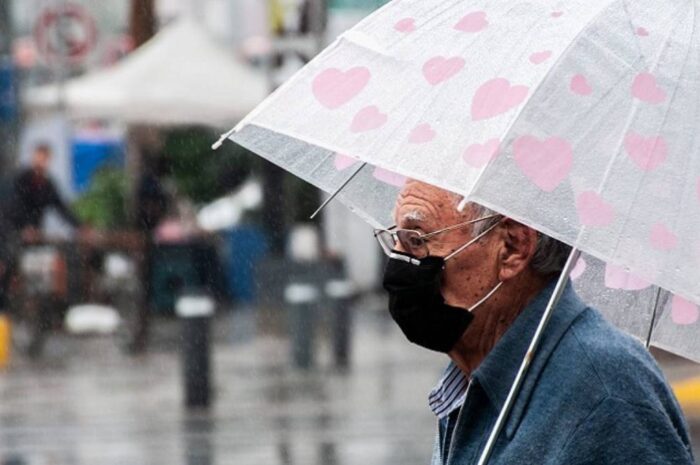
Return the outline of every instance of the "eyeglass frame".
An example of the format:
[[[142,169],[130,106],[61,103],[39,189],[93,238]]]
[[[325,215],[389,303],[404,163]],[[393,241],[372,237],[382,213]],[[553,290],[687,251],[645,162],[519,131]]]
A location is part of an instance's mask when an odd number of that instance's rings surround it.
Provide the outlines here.
[[[434,231],[428,233],[422,234],[415,230],[402,228],[398,230],[396,224],[387,229],[374,229],[374,235],[383,251],[388,257],[402,260],[416,265],[420,265],[420,260],[425,257],[419,258],[415,258],[396,253],[391,249],[381,240],[379,236],[384,233],[390,234],[393,239],[395,244],[401,244],[405,249],[405,245],[400,240],[398,234],[400,230],[413,232],[419,234],[416,238],[422,240],[469,225],[495,218],[500,218],[498,221],[472,239],[444,257],[444,261],[447,261],[480,239],[486,234],[495,228],[503,217],[501,214],[495,214],[471,220]]]

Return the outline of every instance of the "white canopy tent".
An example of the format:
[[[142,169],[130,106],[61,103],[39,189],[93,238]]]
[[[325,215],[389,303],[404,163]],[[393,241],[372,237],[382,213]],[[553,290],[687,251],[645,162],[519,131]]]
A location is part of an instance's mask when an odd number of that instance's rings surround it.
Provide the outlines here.
[[[57,109],[61,95],[69,118],[74,119],[111,119],[126,123],[165,125],[202,124],[214,126],[229,126],[246,114],[267,95],[268,90],[264,74],[237,60],[216,45],[195,22],[189,19],[183,19],[167,27],[113,67],[96,71],[67,81],[62,89],[55,84],[30,89],[25,96],[25,103],[31,111]]]

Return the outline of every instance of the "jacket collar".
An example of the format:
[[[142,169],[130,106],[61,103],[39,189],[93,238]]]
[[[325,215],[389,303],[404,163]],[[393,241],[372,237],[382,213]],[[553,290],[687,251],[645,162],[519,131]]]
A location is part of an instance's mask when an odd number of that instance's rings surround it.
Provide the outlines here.
[[[473,372],[473,377],[483,389],[492,405],[500,412],[529,345],[556,284],[555,278],[528,304],[477,369]],[[586,306],[578,297],[569,281],[552,315],[536,353],[523,382],[506,424],[505,431],[509,439],[513,437],[519,425],[537,381],[546,363],[563,335]]]

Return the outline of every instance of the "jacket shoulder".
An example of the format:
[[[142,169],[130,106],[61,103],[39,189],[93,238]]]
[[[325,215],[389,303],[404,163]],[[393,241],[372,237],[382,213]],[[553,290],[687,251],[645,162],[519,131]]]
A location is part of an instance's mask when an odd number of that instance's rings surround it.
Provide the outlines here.
[[[640,342],[621,331],[608,322],[595,309],[587,308],[573,324],[570,331],[572,342],[578,346],[581,355],[594,374],[604,397],[617,399],[621,402],[653,410],[668,418],[680,436],[687,439],[687,426],[679,405],[663,373],[652,356]]]
[[[574,465],[590,465],[604,463],[649,465],[660,464],[689,465],[693,463],[692,452],[687,436],[677,429],[668,416],[654,409],[611,396],[606,398],[580,423],[562,448],[556,462]]]
[[[654,359],[639,341],[621,331],[608,322],[594,309],[588,307],[570,327],[570,344],[576,345],[586,363],[590,364],[606,394],[628,401],[638,403],[645,398],[652,399],[669,395],[670,390],[662,372]]]

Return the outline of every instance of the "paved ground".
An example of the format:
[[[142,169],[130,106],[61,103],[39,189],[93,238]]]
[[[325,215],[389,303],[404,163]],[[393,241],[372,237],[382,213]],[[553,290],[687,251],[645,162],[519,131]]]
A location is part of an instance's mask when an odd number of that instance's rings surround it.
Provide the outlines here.
[[[169,324],[162,325],[155,350],[147,356],[132,359],[122,355],[110,338],[55,338],[48,347],[50,355],[38,364],[15,358],[12,368],[0,375],[0,464],[50,465],[196,465],[229,464],[283,465],[426,464],[429,458],[435,423],[424,402],[444,363],[444,358],[406,344],[396,329],[379,312],[358,313],[352,368],[346,372],[333,368],[326,345],[321,345],[316,369],[304,373],[290,367],[286,340],[270,335],[232,341],[232,327],[247,327],[243,318],[217,320],[218,341],[215,353],[216,400],[209,412],[186,412],[181,405],[180,376],[176,332]],[[663,364],[674,381],[700,375],[698,367],[665,356]],[[700,438],[700,420],[695,434]]]

